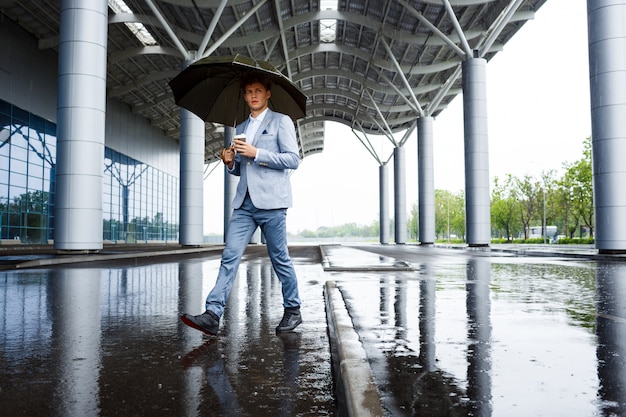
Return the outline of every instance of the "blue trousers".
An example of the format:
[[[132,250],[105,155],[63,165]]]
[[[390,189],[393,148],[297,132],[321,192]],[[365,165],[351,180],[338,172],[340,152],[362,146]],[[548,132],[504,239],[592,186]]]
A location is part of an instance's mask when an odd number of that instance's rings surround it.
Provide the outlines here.
[[[208,295],[206,301],[206,309],[213,312],[219,317],[223,315],[225,304],[232,287],[233,282],[236,277],[241,258],[257,227],[260,227],[264,235],[269,256],[276,274],[282,286],[283,304],[284,308],[297,307],[301,305],[295,271],[287,247],[286,217],[287,209],[262,210],[255,207],[247,195],[241,207],[233,212],[227,233],[219,271],[215,286]]]

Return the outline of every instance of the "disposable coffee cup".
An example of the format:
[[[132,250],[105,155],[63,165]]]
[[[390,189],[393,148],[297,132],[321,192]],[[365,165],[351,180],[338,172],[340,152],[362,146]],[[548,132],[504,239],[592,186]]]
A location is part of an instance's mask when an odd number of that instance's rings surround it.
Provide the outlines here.
[[[239,135],[235,135],[233,139],[234,140],[236,139],[241,141],[246,142],[246,135],[244,134],[237,134]]]

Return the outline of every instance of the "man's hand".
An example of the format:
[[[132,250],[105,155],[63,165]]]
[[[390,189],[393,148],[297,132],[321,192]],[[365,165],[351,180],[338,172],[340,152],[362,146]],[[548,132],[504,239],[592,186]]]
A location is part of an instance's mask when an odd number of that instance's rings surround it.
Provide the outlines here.
[[[235,154],[234,147],[232,146],[228,148],[223,148],[221,154],[221,158],[224,164],[228,166],[229,169],[232,169],[234,162]]]
[[[243,140],[235,139],[234,142],[234,149],[239,155],[251,158],[256,158],[257,152],[257,148],[254,146],[248,143]]]

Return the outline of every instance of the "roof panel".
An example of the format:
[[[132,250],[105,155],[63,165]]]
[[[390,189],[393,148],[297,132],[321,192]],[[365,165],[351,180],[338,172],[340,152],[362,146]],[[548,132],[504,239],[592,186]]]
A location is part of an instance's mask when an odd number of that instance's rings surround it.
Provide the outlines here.
[[[251,15],[250,10],[260,2],[248,0],[230,0],[218,17],[219,0],[153,0],[167,25],[163,26],[144,0],[126,0],[135,14],[127,17],[143,23],[157,41],[157,48],[145,49],[124,24],[113,23],[109,26],[107,87],[109,96],[125,102],[169,135],[177,137],[179,133],[179,112],[167,83],[182,68],[183,57],[175,44],[179,41],[187,50],[196,50],[214,19],[216,26],[208,44],[214,55],[246,54],[258,59],[266,59],[293,78],[304,92],[310,95],[308,116],[298,122],[303,156],[323,150],[323,121],[334,120],[371,134],[381,134],[382,123],[374,123],[369,117],[380,118],[376,105],[393,132],[406,128],[419,116],[407,102],[412,100],[406,86],[405,78],[422,108],[426,108],[462,62],[463,45],[452,24],[457,19],[471,48],[480,50],[512,2],[508,0],[451,1],[454,17],[450,16],[438,0],[397,0],[392,2],[373,0],[338,0],[338,11],[320,11],[320,0],[292,0],[266,1]],[[24,0],[0,3],[3,15],[16,22],[40,41],[40,48],[56,48],[59,31],[60,0]],[[498,34],[491,49],[481,51],[488,61],[547,0],[525,0]],[[206,162],[214,161],[222,144],[222,129],[207,122]],[[320,18],[337,19],[335,40],[328,43],[320,42],[319,23]],[[431,115],[437,115],[460,92],[460,80],[457,79]],[[383,43],[389,44],[393,55],[392,61]],[[176,41],[169,36],[169,30],[176,35]],[[371,103],[366,88],[377,105]],[[234,29],[227,39],[224,34]]]

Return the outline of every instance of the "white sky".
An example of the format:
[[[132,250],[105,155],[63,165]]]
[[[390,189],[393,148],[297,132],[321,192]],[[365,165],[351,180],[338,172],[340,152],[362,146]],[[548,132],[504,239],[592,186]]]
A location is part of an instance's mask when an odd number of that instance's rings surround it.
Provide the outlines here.
[[[591,133],[588,69],[586,0],[549,0],[537,13],[487,65],[487,77],[490,178],[503,177],[508,173],[521,177],[527,174],[539,179],[541,172],[553,169],[560,173],[564,162],[574,162],[582,157],[582,143]],[[291,178],[295,203],[288,213],[288,230],[293,233],[306,229],[315,230],[321,226],[334,226],[352,222],[366,226],[378,220],[379,206],[379,165],[348,128],[337,123],[326,122],[325,152],[306,157]],[[435,188],[456,191],[464,189],[463,123],[462,98],[459,94],[434,122],[434,146]],[[205,204],[204,233],[223,233],[223,170],[220,166],[205,181]],[[406,144],[407,214],[417,199],[417,130]],[[370,136],[370,140],[384,161],[391,155],[392,149],[387,138]],[[393,161],[389,165],[390,216],[393,216]]]

